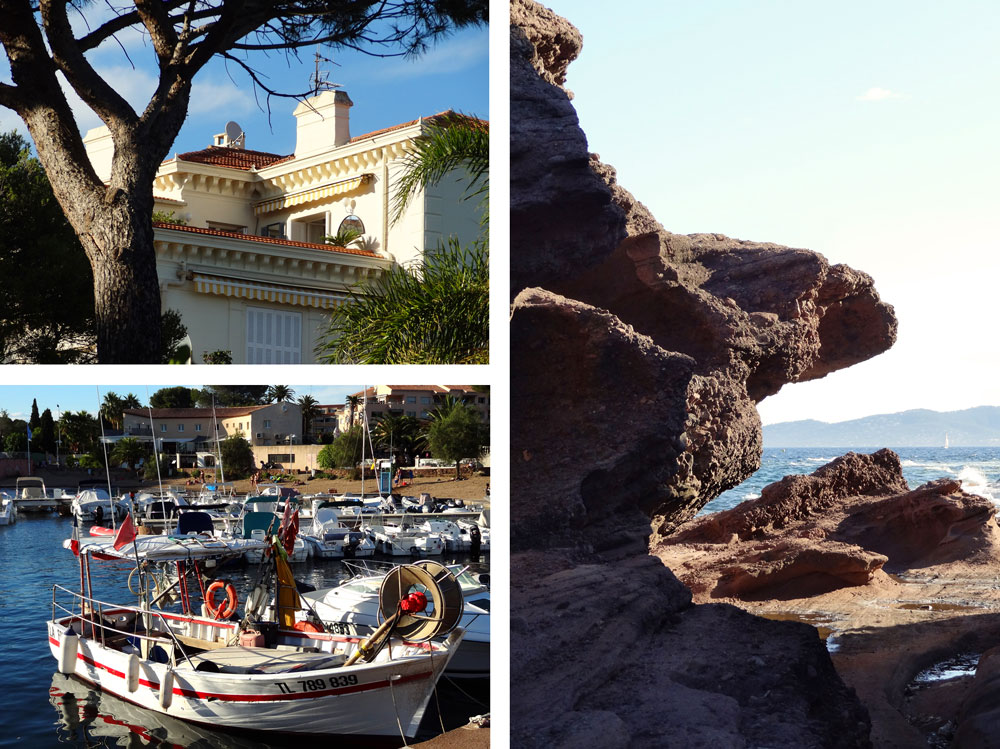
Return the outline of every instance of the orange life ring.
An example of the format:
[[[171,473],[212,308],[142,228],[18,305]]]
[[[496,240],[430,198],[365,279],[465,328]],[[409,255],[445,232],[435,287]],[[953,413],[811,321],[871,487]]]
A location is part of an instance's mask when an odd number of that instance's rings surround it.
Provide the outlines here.
[[[226,580],[215,580],[208,588],[205,593],[205,603],[208,613],[216,620],[229,618],[236,612],[238,605],[238,597],[234,585]],[[225,600],[216,604],[215,594],[221,590],[225,591]]]

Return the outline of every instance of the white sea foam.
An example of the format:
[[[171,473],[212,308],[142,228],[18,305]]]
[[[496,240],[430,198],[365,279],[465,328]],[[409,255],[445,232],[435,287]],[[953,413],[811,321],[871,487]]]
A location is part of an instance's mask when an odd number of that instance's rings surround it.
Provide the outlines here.
[[[744,501],[745,500],[753,500],[757,499],[761,497],[761,494],[753,493],[748,493],[743,496]]]
[[[996,503],[994,496],[989,490],[991,486],[989,481],[983,473],[979,469],[969,466],[964,466],[959,473],[958,477],[962,485],[963,490],[969,493],[984,497]]]

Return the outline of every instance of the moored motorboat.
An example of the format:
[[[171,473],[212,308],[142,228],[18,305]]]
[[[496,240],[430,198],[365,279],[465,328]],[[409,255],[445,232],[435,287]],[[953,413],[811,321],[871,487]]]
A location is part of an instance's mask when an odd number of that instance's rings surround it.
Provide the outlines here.
[[[340,522],[338,508],[322,502],[314,511],[314,515],[308,533],[303,534],[303,538],[312,548],[312,555],[323,559],[340,558],[360,558],[372,556],[375,552],[375,542],[366,534]]]
[[[49,496],[43,480],[39,477],[30,476],[17,478],[15,482],[15,494],[14,501],[19,512],[46,512],[57,509],[58,501],[54,498]]]
[[[17,507],[13,498],[4,494],[0,494],[0,526],[13,524],[17,518]]]
[[[445,545],[443,540],[438,536],[419,529],[407,522],[397,523],[379,523],[363,524],[362,529],[374,540],[378,552],[392,556],[440,556],[444,551]]]

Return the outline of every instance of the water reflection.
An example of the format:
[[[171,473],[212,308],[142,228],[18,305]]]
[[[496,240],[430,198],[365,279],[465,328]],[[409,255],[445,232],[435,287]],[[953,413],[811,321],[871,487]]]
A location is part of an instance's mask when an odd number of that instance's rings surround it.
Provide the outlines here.
[[[99,747],[169,747],[207,749],[216,747],[230,749],[266,749],[280,744],[264,743],[239,736],[225,734],[136,706],[73,677],[54,673],[49,693],[50,703],[55,707],[59,723],[58,738],[59,742],[89,749]]]

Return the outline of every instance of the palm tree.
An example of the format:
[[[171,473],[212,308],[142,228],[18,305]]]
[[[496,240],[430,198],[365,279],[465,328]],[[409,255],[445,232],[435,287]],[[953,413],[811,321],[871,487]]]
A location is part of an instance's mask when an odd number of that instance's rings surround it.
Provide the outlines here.
[[[116,429],[120,429],[123,418],[123,399],[113,391],[109,391],[105,396],[100,409],[100,416],[112,427]]]
[[[345,403],[348,407],[348,429],[354,426],[356,411],[363,403],[363,397],[357,393],[353,395],[348,395],[345,399]]]
[[[409,464],[408,458],[414,454],[423,440],[420,423],[415,417],[397,414],[389,414],[381,419],[376,425],[373,431],[373,439],[378,444],[389,448],[394,458],[398,455],[402,458],[396,461],[398,465]]]
[[[333,309],[325,336],[320,337],[315,352],[319,361],[334,364],[488,364],[489,324],[489,253],[485,243],[479,242],[464,249],[455,238],[450,238],[446,246],[430,254],[418,272],[396,265],[373,280],[365,281],[352,289],[349,302]]]
[[[116,464],[120,463],[124,463],[128,464],[130,470],[137,470],[136,466],[141,461],[148,456],[148,451],[145,445],[137,439],[130,437],[124,437],[117,442],[110,455],[111,462]]]
[[[392,224],[400,219],[411,199],[421,190],[437,184],[449,173],[465,168],[469,176],[469,183],[466,189],[466,197],[482,196],[484,208],[483,224],[488,223],[488,214],[485,209],[488,204],[489,148],[489,131],[488,122],[455,113],[438,118],[427,126],[425,133],[414,141],[414,148],[403,161],[403,169],[395,190],[392,206]]]
[[[131,392],[122,400],[123,409],[142,409],[142,404],[139,398]]]
[[[334,308],[326,335],[319,339],[315,352],[319,361],[330,363],[383,364],[467,364],[488,362],[489,275],[488,212],[484,207],[481,237],[466,249],[452,236],[434,252],[428,252],[420,267],[409,269],[397,265],[374,279],[363,281],[352,289],[350,302]],[[485,204],[488,194],[489,141],[488,122],[452,113],[431,123],[403,162],[402,174],[394,189],[392,223],[397,222],[416,193],[440,182],[444,176],[464,168],[468,178],[466,197],[481,196]]]
[[[99,427],[97,419],[84,410],[76,413],[70,412],[64,413],[60,422],[62,435],[69,445],[72,452],[77,453],[89,451],[93,446],[99,433]]]
[[[291,401],[294,395],[294,390],[288,386],[282,385],[271,385],[265,393],[265,400],[269,403],[274,403],[287,402]]]
[[[311,422],[313,418],[318,415],[319,411],[317,407],[319,402],[310,395],[306,395],[299,398],[298,403],[300,407],[303,423],[303,443],[305,443],[305,439],[310,433]]]

